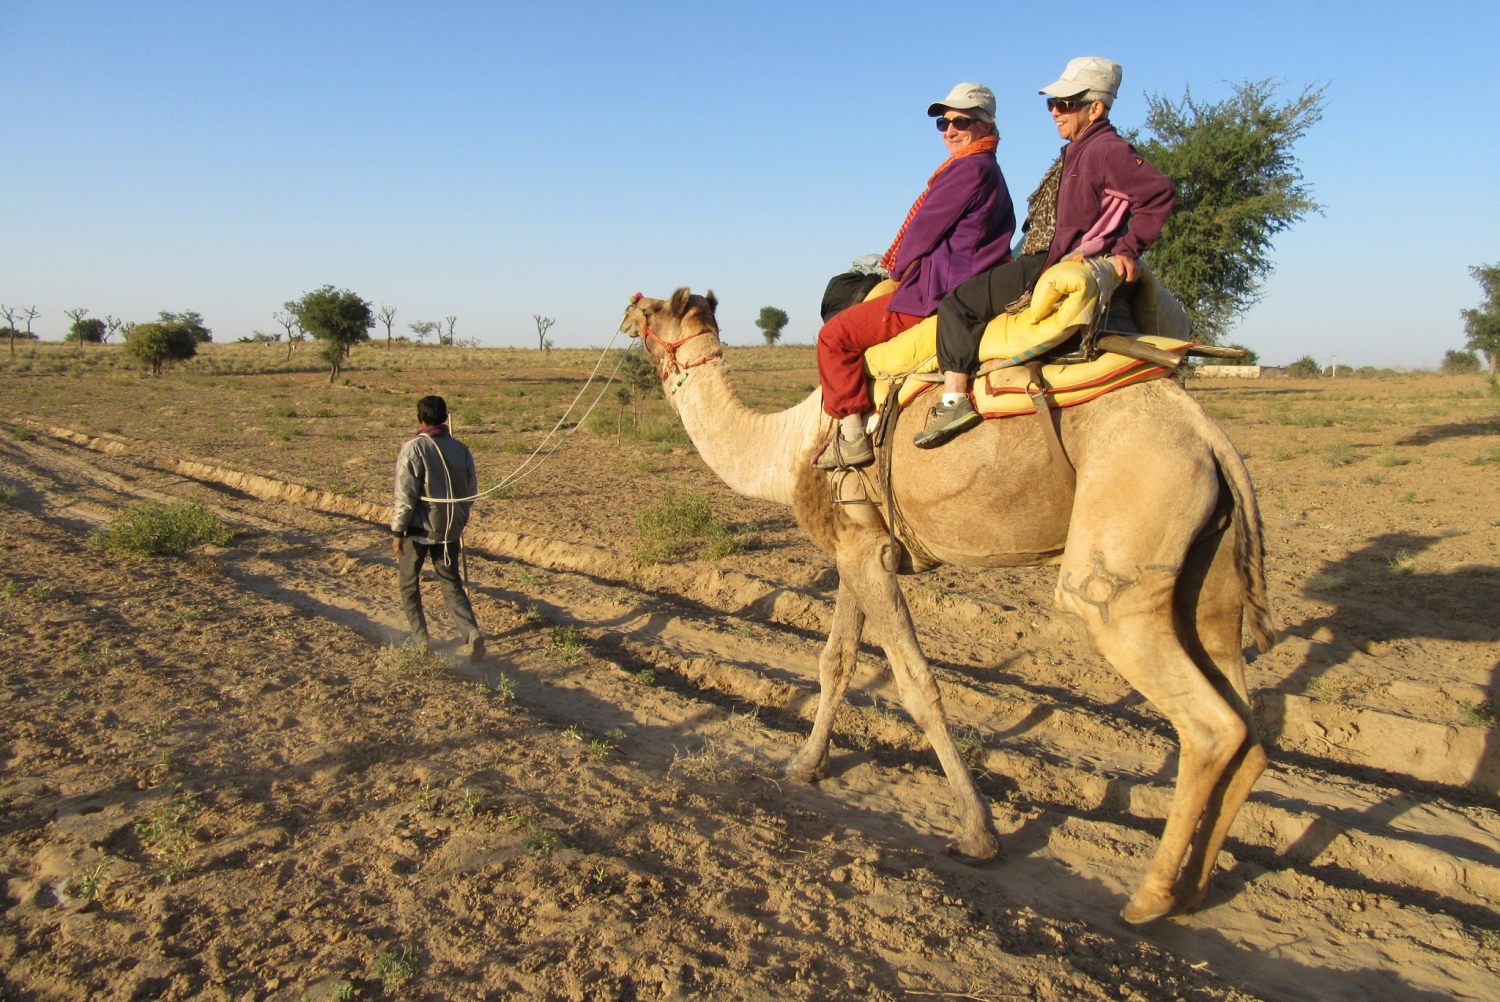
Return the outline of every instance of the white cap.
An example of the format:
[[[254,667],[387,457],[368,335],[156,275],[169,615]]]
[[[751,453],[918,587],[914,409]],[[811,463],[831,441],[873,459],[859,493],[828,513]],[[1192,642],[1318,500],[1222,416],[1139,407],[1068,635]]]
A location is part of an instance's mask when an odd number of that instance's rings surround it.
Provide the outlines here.
[[[1041,89],[1039,93],[1061,98],[1073,97],[1088,91],[1103,92],[1113,97],[1117,95],[1122,78],[1122,68],[1118,63],[1099,57],[1079,57],[1070,61],[1059,79]]]
[[[934,117],[941,115],[945,109],[976,112],[978,117],[988,122],[994,122],[996,106],[995,96],[989,88],[979,83],[963,82],[955,85],[945,98],[930,105],[927,114]]]

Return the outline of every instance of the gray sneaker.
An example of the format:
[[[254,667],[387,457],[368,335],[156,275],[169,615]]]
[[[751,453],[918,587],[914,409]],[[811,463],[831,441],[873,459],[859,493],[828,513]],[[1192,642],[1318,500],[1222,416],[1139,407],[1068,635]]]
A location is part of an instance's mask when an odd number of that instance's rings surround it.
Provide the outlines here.
[[[940,403],[932,408],[930,417],[924,429],[914,437],[914,444],[920,448],[934,448],[946,442],[960,433],[981,423],[983,419],[974,409],[969,399],[967,396],[950,403]]]
[[[851,441],[845,439],[836,429],[832,439],[813,465],[820,470],[833,470],[864,466],[874,461],[875,455],[868,435],[861,433],[858,439]]]
[[[476,664],[481,662],[485,655],[486,648],[485,641],[482,635],[476,633],[469,639],[469,648],[468,659],[470,663]]]

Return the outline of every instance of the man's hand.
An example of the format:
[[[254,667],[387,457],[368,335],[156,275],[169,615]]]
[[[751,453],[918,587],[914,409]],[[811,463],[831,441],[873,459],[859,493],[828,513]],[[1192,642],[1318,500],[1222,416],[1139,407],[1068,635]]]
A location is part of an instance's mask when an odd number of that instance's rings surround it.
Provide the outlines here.
[[[1122,278],[1123,282],[1132,282],[1137,279],[1139,271],[1136,259],[1122,254],[1116,254],[1113,258],[1115,269]]]
[[[392,550],[395,557],[399,559],[403,551],[403,537],[392,536]]]

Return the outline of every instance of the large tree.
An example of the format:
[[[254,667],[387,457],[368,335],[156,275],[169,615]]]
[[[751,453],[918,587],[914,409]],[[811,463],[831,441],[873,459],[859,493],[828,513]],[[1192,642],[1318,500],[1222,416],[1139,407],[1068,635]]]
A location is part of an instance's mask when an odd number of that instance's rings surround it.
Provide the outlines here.
[[[102,319],[85,317],[81,313],[77,316],[73,316],[73,311],[65,311],[73,318],[73,322],[65,336],[65,341],[84,343],[103,343],[106,335],[106,324]]]
[[[1484,298],[1479,308],[1461,310],[1465,323],[1468,347],[1485,355],[1488,361],[1489,373],[1492,380],[1497,376],[1497,365],[1500,361],[1500,264],[1470,267],[1470,273],[1480,284],[1484,292]]]
[[[1198,102],[1188,92],[1177,102],[1159,95],[1149,96],[1145,135],[1133,137],[1142,154],[1177,184],[1177,201],[1173,212],[1147,258],[1154,272],[1183,303],[1194,323],[1195,338],[1218,344],[1239,314],[1259,300],[1263,283],[1272,270],[1272,240],[1311,212],[1319,211],[1292,148],[1324,114],[1323,88],[1308,87],[1292,100],[1279,102],[1274,81],[1239,83],[1233,96],[1216,103]]]
[[[211,341],[211,330],[204,325],[203,317],[196,311],[186,311],[179,313],[160,311],[158,322],[164,325],[177,326],[187,331],[198,343],[206,343]]]
[[[755,324],[762,332],[767,345],[771,346],[776,344],[789,320],[788,314],[782,309],[772,306],[766,306],[761,308]]]
[[[163,366],[167,361],[184,360],[194,357],[200,341],[194,334],[189,324],[148,322],[131,325],[125,337],[124,349],[127,356],[151,368],[153,375],[160,375]]]
[[[336,290],[329,284],[319,289],[305,294],[300,300],[286,304],[296,317],[298,325],[315,339],[323,342],[323,355],[331,364],[330,383],[338,377],[344,359],[348,357],[353,344],[369,340],[368,332],[376,322],[370,303],[349,290]]]

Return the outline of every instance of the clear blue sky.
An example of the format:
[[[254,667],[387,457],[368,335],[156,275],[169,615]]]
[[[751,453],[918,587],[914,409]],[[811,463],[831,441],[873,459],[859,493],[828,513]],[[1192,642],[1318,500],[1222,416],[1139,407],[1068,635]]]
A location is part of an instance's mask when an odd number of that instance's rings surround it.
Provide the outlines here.
[[[999,95],[1000,163],[1021,202],[1060,145],[1037,92],[1076,54],[1106,55],[1124,64],[1124,84],[1113,117],[1123,129],[1140,125],[1147,93],[1222,99],[1235,81],[1277,78],[1289,99],[1308,84],[1326,86],[1326,115],[1296,150],[1315,196],[1326,208],[1277,240],[1272,279],[1233,335],[1276,364],[1309,353],[1325,362],[1426,367],[1465,342],[1459,312],[1480,299],[1467,267],[1500,259],[1500,145],[1487,111],[1497,80],[1500,4],[1436,2],[1077,5],[957,2],[939,5],[799,2],[681,3],[91,2],[0,0],[0,303],[38,306],[43,337],[61,338],[69,306],[140,321],[164,310],[200,310],[219,341],[277,329],[270,315],[285,301],[328,282],[398,309],[397,325],[457,315],[457,333],[491,345],[534,345],[533,313],[557,318],[551,336],[560,347],[604,345],[632,291],[663,296],[678,285],[715,289],[728,342],[758,343],[753,319],[764,304],[789,311],[788,342],[812,341],[823,282],[858,255],[883,250],[944,151],[924,109],[959,80],[985,81]]]

